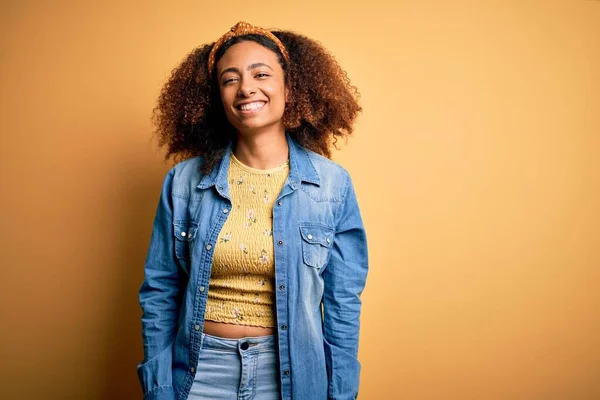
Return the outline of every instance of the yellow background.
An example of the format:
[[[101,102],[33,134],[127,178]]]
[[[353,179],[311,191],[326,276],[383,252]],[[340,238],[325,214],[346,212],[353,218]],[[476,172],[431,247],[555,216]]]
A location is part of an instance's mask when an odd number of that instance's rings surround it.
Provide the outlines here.
[[[128,399],[141,397],[134,366],[142,359],[137,293],[159,189],[168,166],[152,138],[149,117],[158,93],[173,67],[194,47],[216,39],[238,20],[298,31],[321,41],[336,57],[362,92],[363,111],[354,138],[334,157],[352,172],[369,237],[371,269],[364,298],[360,356],[363,365],[360,399],[599,399],[600,387],[600,2],[591,0],[533,1],[257,1],[120,2],[4,1],[0,7],[0,260],[2,275],[0,282],[0,377],[3,399]]]

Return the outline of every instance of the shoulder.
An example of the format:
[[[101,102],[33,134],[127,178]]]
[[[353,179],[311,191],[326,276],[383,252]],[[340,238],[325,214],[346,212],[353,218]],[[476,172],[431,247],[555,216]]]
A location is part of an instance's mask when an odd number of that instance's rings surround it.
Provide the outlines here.
[[[336,162],[310,150],[305,149],[308,154],[311,161],[316,170],[320,177],[332,179],[346,179],[350,177],[349,173],[343,166]]]
[[[304,149],[307,153],[310,160],[319,178],[320,184],[320,188],[322,192],[327,192],[329,199],[336,201],[343,201],[346,195],[348,188],[352,186],[351,177],[348,170],[338,163],[308,149]]]
[[[171,192],[173,196],[187,198],[191,197],[196,192],[196,188],[199,184],[203,176],[201,172],[201,168],[203,160],[201,157],[194,157],[178,163],[169,171],[169,176],[171,180]]]
[[[173,177],[177,179],[192,179],[196,176],[200,176],[200,168],[202,165],[203,160],[202,157],[195,157],[193,158],[187,159],[176,164],[172,169]]]

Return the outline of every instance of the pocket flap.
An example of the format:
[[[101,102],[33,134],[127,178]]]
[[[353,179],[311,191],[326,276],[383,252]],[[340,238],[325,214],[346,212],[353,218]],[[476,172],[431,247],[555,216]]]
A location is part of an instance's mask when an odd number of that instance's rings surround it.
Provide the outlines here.
[[[173,223],[174,227],[174,234],[177,240],[184,241],[191,241],[195,236],[198,226],[198,224],[192,221],[177,221]]]
[[[330,228],[323,226],[310,224],[312,225],[301,225],[300,228],[301,235],[304,241],[313,244],[319,244],[325,247],[330,247],[333,242],[334,230]]]

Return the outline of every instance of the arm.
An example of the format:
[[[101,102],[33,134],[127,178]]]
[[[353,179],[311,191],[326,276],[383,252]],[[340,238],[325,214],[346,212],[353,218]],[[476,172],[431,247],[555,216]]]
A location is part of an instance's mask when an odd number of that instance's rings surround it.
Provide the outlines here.
[[[342,400],[355,399],[358,394],[360,364],[357,358],[359,336],[361,301],[360,296],[365,286],[368,264],[366,236],[351,179],[347,176],[345,194],[339,215],[333,245],[330,250],[330,259],[323,273],[324,287],[323,307],[324,311],[324,343],[329,382],[328,398],[332,400]]]
[[[171,188],[174,172],[173,168],[168,174],[165,179],[155,217],[151,239],[145,265],[145,278],[139,292],[139,300],[143,312],[142,319],[142,331],[144,350],[144,362],[136,367],[145,399],[156,399],[175,400],[175,395],[172,385],[172,364],[173,344],[177,330],[177,324],[181,297],[180,272],[177,265],[174,252],[174,239],[173,228]]]

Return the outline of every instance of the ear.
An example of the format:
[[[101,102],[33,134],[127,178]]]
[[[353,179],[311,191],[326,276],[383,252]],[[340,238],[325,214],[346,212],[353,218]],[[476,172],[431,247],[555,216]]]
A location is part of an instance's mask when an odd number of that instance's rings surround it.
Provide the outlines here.
[[[285,102],[286,104],[290,102],[291,96],[291,91],[287,85],[286,84],[284,91],[285,98]]]

